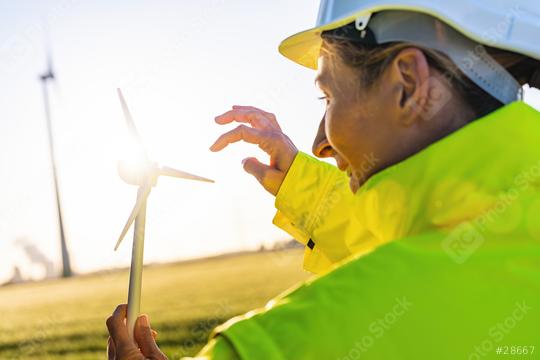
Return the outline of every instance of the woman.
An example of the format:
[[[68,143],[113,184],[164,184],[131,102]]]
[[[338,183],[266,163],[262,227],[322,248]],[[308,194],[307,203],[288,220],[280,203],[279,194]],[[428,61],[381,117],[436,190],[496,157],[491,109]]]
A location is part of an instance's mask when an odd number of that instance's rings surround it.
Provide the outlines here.
[[[318,70],[316,79],[327,105],[312,149],[317,157],[334,157],[339,169],[299,152],[280,128],[274,115],[250,106],[237,106],[216,118],[217,124],[244,123],[219,138],[210,148],[214,152],[240,140],[259,145],[271,158],[268,166],[251,157],[244,160],[244,169],[258,179],[265,189],[276,196],[277,213],[274,222],[306,245],[304,268],[322,275],[275,299],[268,306],[232,320],[215,329],[211,340],[199,357],[210,359],[465,359],[491,358],[498,354],[522,354],[540,346],[540,185],[540,113],[520,101],[522,84],[540,87],[540,46],[532,39],[540,34],[539,6],[502,2],[481,6],[480,2],[441,3],[434,1],[402,1],[400,6],[379,1],[322,1],[317,27],[284,40],[279,50],[293,61]],[[137,344],[126,338],[125,307],[120,306],[108,320],[110,359],[164,358],[155,344],[146,316],[136,326]],[[497,38],[481,39],[491,28],[496,29]]]

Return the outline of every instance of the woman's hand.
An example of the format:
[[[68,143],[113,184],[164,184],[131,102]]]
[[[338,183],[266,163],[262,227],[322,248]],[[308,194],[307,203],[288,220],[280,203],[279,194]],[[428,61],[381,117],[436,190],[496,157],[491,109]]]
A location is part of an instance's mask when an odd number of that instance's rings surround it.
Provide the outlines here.
[[[107,319],[106,323],[110,336],[108,340],[107,350],[108,360],[167,360],[167,358],[159,349],[155,341],[157,334],[150,326],[148,317],[144,315],[139,316],[136,322],[134,334],[136,342],[131,339],[128,334],[126,322],[127,306],[125,303],[117,307],[111,316]]]
[[[242,163],[245,171],[253,175],[261,184],[266,190],[275,196],[278,192],[287,172],[293,161],[298,151],[294,144],[291,141],[282,131],[275,117],[275,115],[251,106],[234,106],[231,110],[215,118],[216,123],[221,124],[227,124],[235,121],[239,123],[244,123],[251,126],[240,125],[234,129],[220,136],[210,148],[213,151],[220,151],[228,145],[241,140],[257,145],[270,156],[270,161],[269,166],[260,162],[255,158],[251,157],[244,159]]]

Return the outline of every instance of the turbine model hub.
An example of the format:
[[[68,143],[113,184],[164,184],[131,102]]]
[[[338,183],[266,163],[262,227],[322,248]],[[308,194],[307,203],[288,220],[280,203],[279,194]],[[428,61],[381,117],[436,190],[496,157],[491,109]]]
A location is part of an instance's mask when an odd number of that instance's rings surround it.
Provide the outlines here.
[[[118,162],[118,173],[122,180],[129,184],[139,186],[143,186],[147,184],[154,186],[156,185],[159,174],[159,168],[157,163],[148,161],[132,161],[124,160]]]

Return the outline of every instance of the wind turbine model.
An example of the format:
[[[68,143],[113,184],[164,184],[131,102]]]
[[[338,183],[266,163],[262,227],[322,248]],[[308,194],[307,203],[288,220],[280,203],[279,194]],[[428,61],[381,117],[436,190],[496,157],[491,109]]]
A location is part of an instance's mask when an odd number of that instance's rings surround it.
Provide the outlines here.
[[[139,167],[136,171],[131,170],[126,162],[119,162],[118,170],[121,178],[126,182],[130,184],[139,186],[135,205],[121,234],[116,244],[115,251],[119,246],[134,221],[133,245],[130,274],[128,298],[127,327],[130,337],[134,338],[134,329],[135,323],[140,311],[144,242],[147,199],[151,191],[151,188],[157,184],[157,180],[160,175],[179,178],[201,181],[213,183],[215,181],[205,178],[190,174],[186,172],[167,167],[161,167],[156,163],[149,160],[141,138],[137,131],[129,110],[120,89],[117,89],[126,122],[130,135],[134,141],[138,148],[137,153],[140,162]]]

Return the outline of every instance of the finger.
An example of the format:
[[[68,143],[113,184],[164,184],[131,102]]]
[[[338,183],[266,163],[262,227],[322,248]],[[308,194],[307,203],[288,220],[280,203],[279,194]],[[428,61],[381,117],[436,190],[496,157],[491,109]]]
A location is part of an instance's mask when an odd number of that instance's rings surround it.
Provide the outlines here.
[[[127,329],[125,322],[127,311],[127,304],[122,304],[117,306],[112,315],[107,319],[106,323],[109,333],[113,339],[116,345],[129,342],[129,337]]]
[[[210,148],[211,151],[220,151],[228,145],[242,140],[249,143],[261,145],[263,142],[268,140],[268,133],[260,131],[260,130],[242,125],[220,136],[216,141]]]
[[[230,123],[234,121],[241,123],[249,123],[253,127],[258,129],[275,130],[280,130],[279,125],[277,125],[277,121],[273,118],[257,110],[245,109],[234,109],[223,113],[225,114],[220,115],[215,118],[216,123],[221,124],[226,124]]]
[[[273,126],[275,130],[277,130],[281,131],[281,128],[274,114],[258,108],[253,106],[249,106],[233,105],[233,110],[236,109],[244,109],[259,112],[266,116],[266,118],[270,121]]]
[[[135,335],[135,339],[141,351],[145,356],[149,357],[158,354],[162,354],[158,347],[153,336],[148,317],[147,315],[143,314],[137,318],[134,335]]]
[[[239,109],[244,109],[256,111],[260,112],[270,117],[274,117],[275,118],[274,114],[271,113],[261,109],[254,106],[237,105],[233,105],[232,108],[234,110]]]
[[[238,110],[244,109],[256,111],[258,111],[265,115],[272,123],[276,129],[281,131],[281,129],[275,115],[274,114],[258,108],[253,106],[233,105],[233,110],[240,109]]]
[[[107,356],[108,360],[116,360],[116,352],[114,342],[112,338],[112,337],[109,336],[107,346]]]

